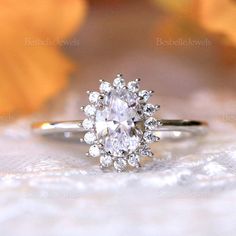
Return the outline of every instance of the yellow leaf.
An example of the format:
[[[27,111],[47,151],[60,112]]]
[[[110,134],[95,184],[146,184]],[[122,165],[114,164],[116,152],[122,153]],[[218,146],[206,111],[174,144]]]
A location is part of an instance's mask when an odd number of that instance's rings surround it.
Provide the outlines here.
[[[200,21],[203,27],[208,30],[212,32],[220,34],[225,35],[228,41],[236,46],[236,1],[230,0],[199,0],[199,11]]]
[[[86,4],[84,0],[24,0],[20,1],[8,0],[3,0],[1,3],[0,20],[2,23],[0,34],[0,114],[21,113],[32,112],[41,107],[43,103],[63,89],[66,86],[69,74],[73,71],[74,64],[60,52],[59,43],[71,34],[81,23],[85,15],[86,8]]]

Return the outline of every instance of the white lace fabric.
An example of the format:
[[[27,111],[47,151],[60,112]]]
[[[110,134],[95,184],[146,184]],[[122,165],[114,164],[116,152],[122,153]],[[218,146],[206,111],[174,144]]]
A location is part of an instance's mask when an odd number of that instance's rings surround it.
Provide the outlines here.
[[[0,144],[1,149],[0,156],[0,235],[15,235],[19,236],[32,235],[53,235],[57,236],[72,235],[149,235],[234,235],[236,228],[234,223],[236,216],[236,208],[234,203],[236,198],[236,139],[234,122],[227,122],[216,114],[219,103],[213,100],[211,104],[212,110],[210,116],[207,110],[200,114],[204,117],[208,115],[208,120],[211,125],[209,135],[197,141],[191,141],[179,143],[159,143],[154,146],[155,152],[155,159],[144,162],[141,170],[122,173],[117,173],[113,171],[104,172],[99,169],[98,160],[85,157],[87,146],[76,143],[71,143],[45,139],[32,135],[29,124],[37,118],[25,118],[17,121],[1,129]],[[69,97],[64,109],[55,111],[50,118],[57,118],[78,117],[74,95]],[[170,105],[165,113],[160,114],[166,117],[176,111]],[[196,116],[193,111],[191,115],[183,107],[179,116],[190,115]],[[194,106],[193,101],[185,102],[185,106]],[[177,106],[181,107],[181,100]],[[44,113],[40,118],[45,117]]]

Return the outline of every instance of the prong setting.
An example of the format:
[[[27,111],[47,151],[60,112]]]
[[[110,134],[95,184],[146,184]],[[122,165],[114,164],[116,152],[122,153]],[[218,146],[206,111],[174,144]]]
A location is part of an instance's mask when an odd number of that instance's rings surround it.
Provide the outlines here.
[[[159,139],[153,131],[161,124],[157,119],[153,117],[154,113],[159,110],[160,106],[147,103],[154,91],[143,90],[139,90],[141,79],[136,79],[126,84],[122,74],[118,74],[112,83],[103,80],[99,80],[100,83],[99,92],[93,92],[87,91],[90,104],[81,108],[87,117],[81,124],[86,131],[84,138],[80,140],[90,145],[91,145],[87,154],[85,155],[96,158],[96,157],[100,157],[100,165],[102,169],[113,167],[119,172],[126,170],[130,167],[133,168],[138,168],[141,166],[140,162],[143,157],[152,157],[153,155],[149,146],[150,143],[159,141]],[[143,126],[137,124],[141,122]]]
[[[101,81],[100,88],[99,88],[101,93],[105,93],[105,94],[109,93],[112,89],[112,87],[110,83],[105,81]]]
[[[138,92],[139,88],[139,80],[137,80],[129,82],[127,86],[129,90],[129,91],[134,92],[132,93]]]
[[[140,92],[139,90],[138,96],[139,94],[139,98],[141,102],[146,103],[152,95],[153,94],[152,91],[142,90]]]
[[[118,74],[116,78],[115,78],[113,82],[113,86],[118,89],[123,89],[121,88],[125,87],[125,80],[123,78],[122,74]]]
[[[96,113],[96,108],[92,105],[87,105],[87,106],[83,108],[84,113],[89,117],[94,116]]]
[[[89,95],[89,100],[92,104],[96,104],[99,100],[100,98],[100,93],[96,92],[90,92]]]

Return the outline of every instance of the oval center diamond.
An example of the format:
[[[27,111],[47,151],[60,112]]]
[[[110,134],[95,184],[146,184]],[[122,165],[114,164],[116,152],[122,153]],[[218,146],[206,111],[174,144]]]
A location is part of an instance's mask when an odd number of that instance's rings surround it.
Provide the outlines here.
[[[98,110],[96,113],[96,119],[95,124],[97,137],[101,140],[105,151],[116,157],[120,157],[124,156],[133,152],[138,148],[141,138],[141,132],[136,126],[136,124],[140,119],[137,113],[137,109],[135,103],[136,98],[136,94],[124,89],[120,90],[112,90],[107,96],[105,104],[106,104],[103,110]]]
[[[141,157],[152,157],[153,153],[151,151],[150,144],[159,140],[155,131],[159,125],[157,119],[153,117],[154,113],[159,109],[159,105],[154,105],[150,103],[147,103],[154,91],[140,90],[140,79],[136,79],[127,83],[120,73],[118,74],[112,84],[104,80],[100,80],[99,92],[93,91],[94,92],[87,91],[89,98],[89,104],[85,106],[81,107],[87,117],[82,123],[83,128],[85,131],[84,137],[80,140],[90,145],[87,156],[100,158],[100,164],[101,168],[108,168],[112,166],[119,172],[124,170],[129,167],[138,168],[141,166],[140,162]]]

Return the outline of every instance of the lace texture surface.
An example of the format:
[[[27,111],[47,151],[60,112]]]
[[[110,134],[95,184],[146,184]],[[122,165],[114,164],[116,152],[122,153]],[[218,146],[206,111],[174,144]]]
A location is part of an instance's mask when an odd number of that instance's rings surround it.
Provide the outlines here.
[[[19,236],[32,235],[53,235],[58,236],[63,235],[149,235],[234,235],[236,230],[235,220],[236,216],[235,200],[236,196],[236,140],[234,120],[227,115],[232,109],[230,100],[225,108],[224,113],[218,114],[220,102],[210,96],[209,90],[207,94],[196,94],[188,102],[180,100],[173,103],[170,99],[165,113],[159,114],[163,118],[169,118],[178,113],[178,117],[190,116],[197,117],[198,108],[194,101],[197,97],[207,99],[208,103],[201,103],[201,116],[207,119],[210,124],[210,134],[200,140],[177,143],[159,143],[154,146],[155,152],[155,159],[144,162],[141,169],[124,173],[117,173],[113,171],[104,172],[98,168],[98,160],[86,158],[84,154],[88,147],[75,142],[71,143],[45,139],[31,135],[30,126],[32,121],[45,117],[45,113],[36,117],[24,118],[1,128],[0,145],[1,149],[0,156],[0,235],[15,235]],[[57,119],[75,118],[82,114],[77,114],[77,103],[79,99],[71,94],[62,109],[56,109],[46,117]],[[193,107],[191,114],[184,107]],[[211,114],[206,107],[211,105]],[[183,107],[180,112],[176,107]]]

